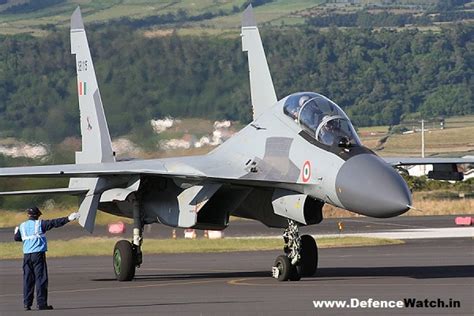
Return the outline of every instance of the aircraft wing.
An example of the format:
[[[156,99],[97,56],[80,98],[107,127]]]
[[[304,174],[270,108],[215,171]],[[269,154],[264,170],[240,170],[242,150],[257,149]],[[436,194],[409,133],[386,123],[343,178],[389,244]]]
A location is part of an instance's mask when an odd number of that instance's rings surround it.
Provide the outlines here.
[[[108,176],[131,175],[142,174],[165,175],[181,177],[190,177],[195,178],[201,176],[198,171],[194,172],[174,172],[167,169],[162,162],[155,161],[129,161],[125,162],[100,163],[78,164],[51,165],[41,166],[22,167],[0,168],[0,177],[68,177],[95,178],[101,176]]]
[[[0,178],[11,178],[15,177],[32,178],[76,178],[80,179],[87,178],[117,178],[121,176],[125,178],[129,178],[136,175],[142,175],[159,176],[192,181],[210,180],[214,182],[223,183],[230,183],[242,185],[246,185],[271,186],[277,183],[294,183],[296,179],[283,178],[279,179],[268,177],[264,175],[260,177],[248,177],[249,172],[243,168],[235,166],[219,157],[213,159],[212,155],[206,155],[202,156],[182,157],[173,158],[148,160],[138,160],[104,163],[72,164],[1,168],[0,169]],[[81,187],[70,187],[70,189],[47,189],[48,191],[35,190],[39,193],[53,193],[76,194],[85,190],[86,186]],[[34,189],[33,191],[24,191],[24,194],[36,194]],[[13,193],[5,192],[0,192],[0,195],[13,195]],[[16,191],[16,194],[22,194],[23,191]],[[262,163],[262,169],[266,165]]]
[[[474,157],[470,158],[442,158],[430,157],[426,158],[408,157],[380,157],[393,166],[412,165],[426,165],[449,164],[474,164]]]
[[[403,157],[396,157],[390,158],[386,157],[382,157],[385,161],[395,167],[411,165],[432,165],[433,167],[432,171],[429,171],[427,175],[429,179],[442,180],[460,181],[464,179],[464,173],[459,170],[458,165],[465,164],[474,164],[474,157],[469,156],[464,158],[441,158],[431,157],[425,158]]]

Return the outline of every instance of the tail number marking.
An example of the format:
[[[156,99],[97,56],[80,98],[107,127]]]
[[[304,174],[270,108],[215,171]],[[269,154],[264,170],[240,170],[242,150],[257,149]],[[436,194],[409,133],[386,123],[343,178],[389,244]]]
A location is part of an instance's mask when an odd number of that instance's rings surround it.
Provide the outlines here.
[[[87,71],[88,69],[88,61],[86,60],[78,60],[77,63],[77,70],[78,72]]]

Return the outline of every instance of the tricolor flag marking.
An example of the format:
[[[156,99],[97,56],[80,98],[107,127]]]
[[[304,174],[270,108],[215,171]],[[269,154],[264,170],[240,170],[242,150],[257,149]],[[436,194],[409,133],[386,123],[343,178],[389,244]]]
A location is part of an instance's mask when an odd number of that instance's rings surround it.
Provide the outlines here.
[[[311,165],[310,161],[306,160],[304,163],[302,171],[302,179],[304,183],[308,182],[310,180],[311,176]]]
[[[78,84],[78,94],[81,96],[86,95],[87,91],[87,87],[86,82],[82,81],[79,81]]]

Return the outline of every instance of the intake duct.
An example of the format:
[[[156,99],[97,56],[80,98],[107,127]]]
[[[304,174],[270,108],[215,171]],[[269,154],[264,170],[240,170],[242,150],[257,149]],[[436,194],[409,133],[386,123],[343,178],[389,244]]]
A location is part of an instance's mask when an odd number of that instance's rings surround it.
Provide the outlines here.
[[[322,209],[324,202],[312,198],[307,195],[292,191],[281,189],[275,189],[275,190],[272,196],[272,202],[274,213],[281,216],[298,222],[302,224],[309,225],[317,224],[321,222],[323,218],[322,215]]]

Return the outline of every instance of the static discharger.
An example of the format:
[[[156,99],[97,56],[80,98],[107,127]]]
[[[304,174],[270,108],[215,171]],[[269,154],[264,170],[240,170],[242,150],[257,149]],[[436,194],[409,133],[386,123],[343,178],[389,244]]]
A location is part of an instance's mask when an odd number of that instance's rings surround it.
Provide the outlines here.
[[[423,210],[418,208],[416,208],[410,205],[408,205],[406,206],[412,210],[419,212],[423,212]]]

